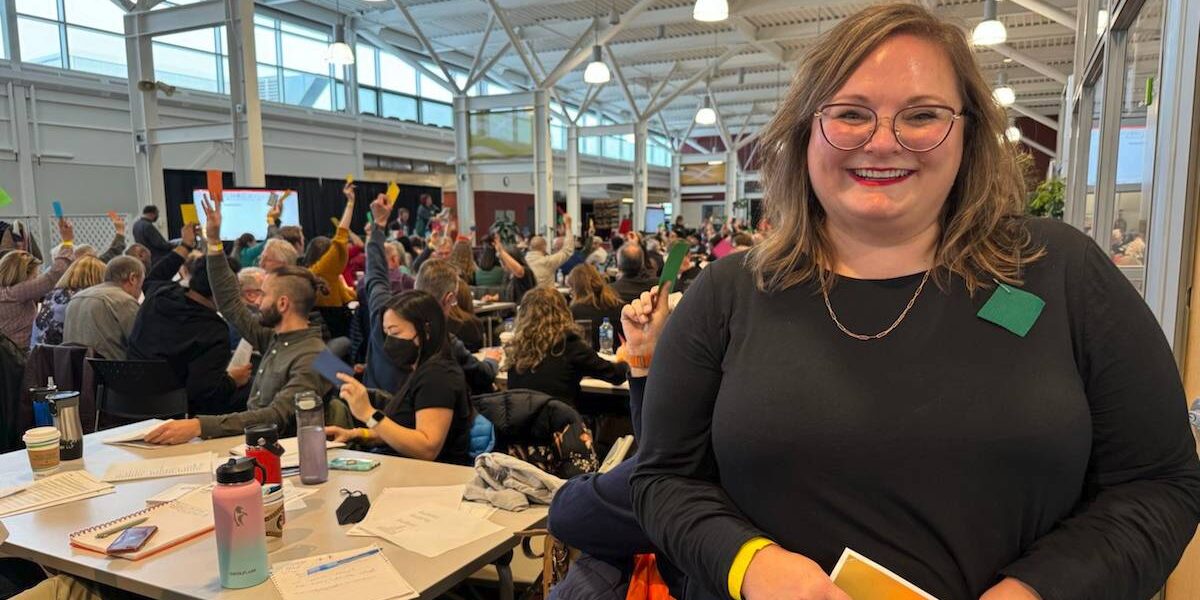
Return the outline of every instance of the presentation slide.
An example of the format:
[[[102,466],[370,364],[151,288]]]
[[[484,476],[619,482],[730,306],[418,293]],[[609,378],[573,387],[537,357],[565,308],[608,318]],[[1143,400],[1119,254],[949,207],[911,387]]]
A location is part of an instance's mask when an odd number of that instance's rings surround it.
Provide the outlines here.
[[[657,232],[660,226],[664,224],[665,220],[665,213],[662,207],[653,206],[646,208],[645,223],[643,229],[644,232],[652,233]]]
[[[221,235],[222,240],[233,240],[244,233],[252,233],[259,241],[267,236],[266,216],[269,209],[268,202],[272,191],[282,197],[284,190],[238,189],[225,189],[223,193]],[[281,225],[299,225],[298,209],[299,197],[294,191],[285,201],[281,221]],[[197,207],[197,215],[202,228],[206,225],[206,215],[200,206],[207,189],[198,189],[193,191],[193,200]]]

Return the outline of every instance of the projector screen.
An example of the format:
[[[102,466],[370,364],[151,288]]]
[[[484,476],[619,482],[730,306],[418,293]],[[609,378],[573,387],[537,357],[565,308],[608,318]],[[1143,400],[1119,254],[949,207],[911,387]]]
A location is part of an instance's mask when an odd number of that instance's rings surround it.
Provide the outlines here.
[[[653,233],[657,232],[659,228],[665,221],[665,212],[661,206],[650,206],[646,208],[645,221],[643,231],[649,233]]]
[[[244,189],[225,189],[222,194],[222,211],[221,240],[233,240],[244,233],[252,233],[258,241],[265,239],[267,235],[266,215],[269,209],[268,200],[272,191],[282,197],[284,190]],[[298,210],[299,196],[295,192],[286,199],[281,217],[281,225],[299,225]],[[206,217],[200,203],[208,190],[198,189],[193,191],[193,200],[196,206],[198,218],[203,229],[206,223]]]

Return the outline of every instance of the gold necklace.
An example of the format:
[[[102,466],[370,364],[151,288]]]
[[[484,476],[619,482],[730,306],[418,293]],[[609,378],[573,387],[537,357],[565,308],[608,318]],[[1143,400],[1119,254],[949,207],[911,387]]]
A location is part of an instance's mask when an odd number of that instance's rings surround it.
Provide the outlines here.
[[[822,293],[829,315],[835,324],[842,332],[848,336],[861,341],[865,341],[881,339],[889,334],[904,320],[922,291],[924,286],[928,280],[931,270],[927,270],[924,275],[916,291],[901,313],[893,323],[883,331],[873,335],[867,335],[855,333],[849,330],[839,321],[831,304],[827,290],[822,286]]]

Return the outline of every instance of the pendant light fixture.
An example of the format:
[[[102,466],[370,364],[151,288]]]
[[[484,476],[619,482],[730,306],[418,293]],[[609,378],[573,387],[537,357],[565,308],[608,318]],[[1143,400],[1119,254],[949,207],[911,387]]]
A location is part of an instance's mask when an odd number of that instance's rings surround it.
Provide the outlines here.
[[[610,75],[609,68],[603,60],[602,49],[598,42],[598,31],[600,27],[600,21],[597,11],[597,7],[595,2],[593,2],[593,12],[597,14],[593,19],[594,46],[592,52],[592,59],[585,68],[584,77],[585,82],[592,85],[598,85],[607,83],[610,79]]]
[[[697,112],[695,116],[695,121],[697,124],[706,126],[715,124],[717,119],[717,112],[712,108],[710,99],[706,91],[702,107]]]
[[[696,0],[693,10],[693,18],[698,21],[705,22],[718,22],[728,20],[729,12],[727,0]]]
[[[984,0],[984,20],[974,28],[971,38],[972,43],[977,46],[990,46],[1004,43],[1007,39],[1007,33],[1005,25],[997,18],[996,0]]]
[[[336,3],[337,21],[334,26],[334,40],[327,49],[325,56],[326,62],[338,66],[343,66],[355,64],[355,58],[354,53],[350,46],[346,43],[345,27],[340,9],[340,0]]]
[[[1021,141],[1022,137],[1022,132],[1010,118],[1009,125],[1005,131],[1005,138],[1011,143],[1017,143]]]
[[[1013,105],[1016,99],[1015,90],[1008,84],[1006,74],[1002,72],[998,75],[997,85],[993,90],[993,98],[1001,107],[1008,107]]]

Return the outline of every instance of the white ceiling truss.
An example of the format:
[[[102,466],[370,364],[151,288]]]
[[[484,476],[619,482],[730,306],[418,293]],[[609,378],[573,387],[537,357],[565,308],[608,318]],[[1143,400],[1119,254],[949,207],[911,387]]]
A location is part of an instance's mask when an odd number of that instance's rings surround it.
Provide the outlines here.
[[[847,16],[873,3],[869,0],[730,0],[730,19],[717,24],[693,21],[691,0],[295,0],[259,0],[275,9],[332,24],[336,5],[372,43],[383,43],[402,50],[407,57],[428,56],[441,72],[452,67],[471,73],[466,89],[484,77],[523,89],[544,81],[556,101],[569,106],[567,119],[577,118],[578,108],[598,110],[621,123],[647,118],[651,129],[678,139],[716,135],[735,144],[767,121],[791,80],[793,66],[815,39]],[[998,13],[1008,30],[1008,42],[1002,47],[977,50],[977,59],[990,80],[1003,71],[1017,92],[1021,115],[1056,116],[1066,75],[1073,71],[1076,0],[1007,0],[999,3]],[[968,31],[983,18],[983,0],[915,0]],[[582,82],[583,69],[595,44],[601,45],[613,76],[609,83],[595,87]],[[717,127],[694,127],[691,119],[707,93],[721,117]]]

